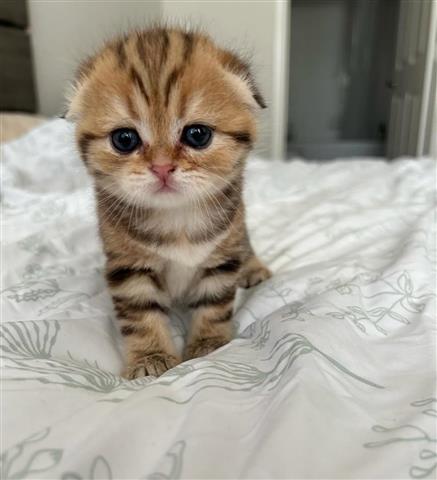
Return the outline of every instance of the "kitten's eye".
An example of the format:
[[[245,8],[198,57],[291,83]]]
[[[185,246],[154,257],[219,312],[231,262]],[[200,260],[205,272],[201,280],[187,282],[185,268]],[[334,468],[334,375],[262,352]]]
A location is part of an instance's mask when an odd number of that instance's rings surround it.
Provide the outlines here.
[[[111,133],[111,139],[113,147],[118,151],[122,153],[129,153],[133,151],[138,147],[141,142],[139,135],[136,130],[128,128],[121,128],[116,130]]]
[[[199,149],[206,148],[211,142],[213,134],[213,130],[209,127],[201,124],[195,124],[184,127],[181,137],[181,142],[195,149]]]

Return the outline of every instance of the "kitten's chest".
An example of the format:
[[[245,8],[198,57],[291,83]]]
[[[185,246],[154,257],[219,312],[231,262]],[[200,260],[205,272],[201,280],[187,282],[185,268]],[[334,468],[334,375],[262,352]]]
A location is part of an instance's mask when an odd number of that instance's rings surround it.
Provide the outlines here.
[[[167,292],[172,300],[182,300],[196,284],[199,280],[199,276],[204,264],[226,235],[226,231],[207,241],[201,241],[197,242],[190,240],[189,236],[198,231],[200,219],[192,216],[182,215],[183,210],[180,217],[173,215],[163,216],[160,225],[151,223],[151,219],[144,227],[145,231],[153,227],[164,237],[169,234],[170,241],[155,242],[144,246],[148,252],[152,252],[158,256],[164,264],[163,274]]]
[[[166,264],[165,275],[165,281],[168,293],[172,300],[181,300],[188,293],[190,288],[195,281],[196,274],[199,270],[197,266],[191,266],[185,263],[170,261]]]
[[[217,246],[217,242],[221,237],[217,237],[215,241],[199,244],[192,244],[186,241],[181,242],[177,245],[167,246],[160,246],[158,249],[161,258],[166,258],[165,279],[168,291],[172,299],[180,299],[188,294],[190,289],[194,287],[199,280],[202,270],[202,266]]]

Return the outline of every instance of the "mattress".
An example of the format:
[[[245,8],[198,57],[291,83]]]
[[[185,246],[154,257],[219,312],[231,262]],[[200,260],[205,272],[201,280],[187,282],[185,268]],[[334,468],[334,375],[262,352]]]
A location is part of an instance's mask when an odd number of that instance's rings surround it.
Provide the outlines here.
[[[327,163],[283,162],[249,158],[246,179],[247,222],[255,249],[275,274],[269,281],[239,293],[235,314],[236,337],[232,342],[208,356],[182,363],[159,378],[148,377],[131,381],[121,378],[122,356],[111,303],[102,273],[104,261],[97,232],[91,184],[74,148],[72,126],[63,120],[52,120],[17,141],[2,145],[3,175],[2,207],[3,241],[1,350],[2,400],[2,478],[119,479],[238,478],[330,478],[369,479],[434,478],[436,474],[436,352],[435,347],[436,163],[430,158],[390,161],[347,159]],[[187,319],[173,311],[171,331],[180,346],[187,331]]]

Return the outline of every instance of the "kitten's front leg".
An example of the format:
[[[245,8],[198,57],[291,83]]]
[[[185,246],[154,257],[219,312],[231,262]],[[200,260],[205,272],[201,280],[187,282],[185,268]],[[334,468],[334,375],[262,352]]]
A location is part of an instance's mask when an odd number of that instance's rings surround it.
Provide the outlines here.
[[[123,336],[126,358],[126,366],[122,375],[129,379],[151,375],[159,376],[180,362],[168,329],[168,318],[163,307],[155,302],[141,302],[135,303],[129,300],[115,297],[114,304],[118,312],[118,318],[120,325],[120,331]]]
[[[119,326],[124,341],[126,366],[122,375],[130,379],[149,375],[158,376],[180,363],[168,327],[167,305],[168,300],[160,285],[160,281],[152,270],[147,268],[139,269],[126,266],[113,266],[107,265],[107,280],[111,292]]]
[[[239,284],[240,288],[249,288],[254,286],[270,278],[272,275],[269,269],[253,254],[245,263],[242,268]]]
[[[200,357],[212,352],[222,346],[226,344],[232,339],[233,331],[232,316],[233,318],[233,307],[236,289],[236,285],[225,288],[222,292],[215,294],[208,293],[195,302],[189,305],[193,310],[191,325],[191,329],[184,357],[188,359]]]

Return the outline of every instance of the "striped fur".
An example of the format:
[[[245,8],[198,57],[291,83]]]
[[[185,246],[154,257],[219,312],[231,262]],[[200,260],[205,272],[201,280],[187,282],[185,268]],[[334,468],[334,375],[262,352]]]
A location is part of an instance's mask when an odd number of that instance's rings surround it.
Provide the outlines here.
[[[256,139],[256,110],[265,104],[253,80],[248,65],[231,52],[218,48],[209,37],[200,33],[173,29],[156,28],[145,31],[134,32],[107,44],[80,67],[68,115],[75,121],[78,147],[83,160],[94,179],[100,230],[107,259],[106,277],[126,350],[126,367],[124,375],[130,378],[146,375],[160,375],[182,360],[173,346],[167,327],[169,310],[174,302],[183,302],[192,310],[192,323],[184,358],[192,358],[204,355],[227,343],[232,337],[232,311],[237,286],[250,286],[269,277],[270,273],[255,256],[247,236],[242,190],[245,159]],[[210,127],[214,137],[207,148],[196,150],[179,141],[184,126],[199,123]],[[111,143],[111,132],[121,128],[136,129],[142,144],[130,154],[119,154]],[[161,194],[150,166],[170,163],[173,167],[174,189]]]

